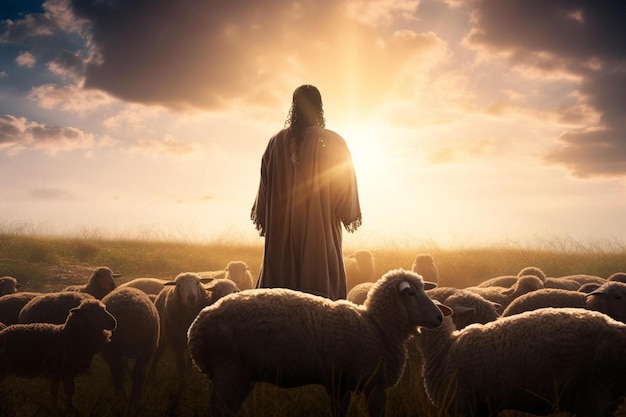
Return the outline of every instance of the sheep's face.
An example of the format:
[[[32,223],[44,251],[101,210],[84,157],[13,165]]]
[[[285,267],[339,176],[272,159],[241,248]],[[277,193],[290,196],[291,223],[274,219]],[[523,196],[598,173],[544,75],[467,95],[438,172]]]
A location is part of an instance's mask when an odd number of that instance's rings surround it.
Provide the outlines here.
[[[230,279],[236,282],[242,281],[245,277],[248,268],[246,264],[242,262],[230,262],[226,268],[230,276]]]
[[[420,326],[428,328],[436,328],[442,324],[444,315],[448,315],[452,314],[452,310],[445,306],[435,304],[431,298],[424,292],[424,285],[421,281],[411,280],[399,281],[398,288],[400,301],[405,310],[410,324],[416,326]]]
[[[102,330],[106,338],[110,338],[111,332],[117,328],[117,322],[113,315],[108,312],[105,305],[101,302],[97,300],[93,300],[89,299],[82,302],[78,307],[71,309],[67,321],[79,319],[89,328]]]
[[[11,294],[15,293],[19,287],[19,286],[16,279],[11,277],[6,276],[8,277],[4,277],[0,278],[0,296]]]
[[[618,281],[612,281],[606,283],[596,290],[587,295],[587,308],[601,312],[619,321],[626,323],[626,284]]]
[[[107,292],[107,293],[115,289],[117,285],[114,280],[115,277],[121,276],[121,274],[114,274],[111,269],[106,267],[96,268],[92,276],[92,279],[95,280],[97,287]]]
[[[166,283],[163,285],[174,285],[176,289],[174,289],[176,296],[181,304],[192,307],[197,305],[202,300],[206,297],[204,288],[202,285],[202,281],[198,274],[188,273],[177,276],[175,280]]]

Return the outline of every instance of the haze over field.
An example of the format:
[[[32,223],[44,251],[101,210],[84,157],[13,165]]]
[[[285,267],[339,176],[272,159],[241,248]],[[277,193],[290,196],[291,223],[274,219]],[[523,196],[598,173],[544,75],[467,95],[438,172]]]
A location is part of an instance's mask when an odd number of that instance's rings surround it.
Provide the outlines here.
[[[10,224],[34,223],[55,234],[94,228],[121,235],[147,230],[185,239],[238,238],[260,242],[249,216],[259,180],[260,158],[271,135],[283,127],[294,88],[306,82],[318,86],[323,96],[327,127],[341,134],[349,144],[357,170],[364,224],[347,242],[367,245],[384,239],[478,243],[507,240],[531,241],[539,236],[594,240],[626,240],[626,30],[626,5],[623,1],[561,0],[306,0],[302,1],[128,0],[2,0],[0,7],[0,221]]]

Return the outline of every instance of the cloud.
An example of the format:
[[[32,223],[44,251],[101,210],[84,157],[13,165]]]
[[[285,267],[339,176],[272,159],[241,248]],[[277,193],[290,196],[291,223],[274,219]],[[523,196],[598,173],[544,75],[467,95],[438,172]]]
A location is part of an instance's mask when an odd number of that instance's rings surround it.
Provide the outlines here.
[[[112,103],[115,100],[102,91],[96,90],[85,90],[76,85],[67,85],[45,84],[37,87],[34,87],[28,95],[28,98],[37,102],[40,107],[48,109],[60,108],[64,110],[82,114],[86,111],[95,109],[103,105]]]
[[[65,50],[59,53],[55,58],[47,63],[49,71],[57,75],[77,80],[82,77],[84,70],[84,66],[82,58],[76,53]]]
[[[626,166],[624,162],[626,154],[626,27],[623,23],[626,18],[626,7],[623,2],[615,1],[605,2],[558,0],[547,1],[533,0],[523,2],[492,0],[475,0],[471,4],[474,27],[467,39],[469,44],[483,48],[492,53],[505,54],[513,64],[526,69],[528,76],[545,78],[567,76],[578,81],[579,103],[566,109],[560,109],[564,119],[571,121],[579,114],[598,122],[581,129],[567,131],[558,138],[556,147],[545,156],[544,161],[564,166],[572,175],[582,178],[601,176],[626,176]],[[594,112],[600,117],[590,117]]]
[[[194,0],[154,0],[149,7],[137,0],[70,0],[75,17],[86,22],[84,27],[93,54],[85,68],[85,88],[100,89],[126,101],[148,104],[158,104],[173,108],[191,108],[221,110],[243,102],[247,105],[272,106],[284,101],[299,83],[312,82],[339,96],[349,97],[340,106],[351,104],[356,113],[379,102],[380,98],[405,91],[403,80],[419,75],[421,69],[438,56],[430,53],[445,49],[445,44],[433,34],[411,34],[409,29],[396,21],[391,27],[390,17],[409,20],[415,12],[418,1],[397,2],[380,0],[375,2],[326,0],[288,3],[266,0],[252,2],[240,0],[198,2]]]
[[[21,52],[15,60],[18,65],[22,67],[31,68],[35,66],[37,60],[36,59],[32,53],[28,51],[23,51],[25,52]]]
[[[93,135],[85,133],[79,129],[71,127],[67,127],[49,126],[35,122],[31,122],[22,117],[17,117],[7,114],[0,116],[0,151],[4,150],[9,153],[16,153],[28,149],[33,149],[40,150],[52,155],[58,152],[82,149],[91,149],[96,145],[96,141]]]

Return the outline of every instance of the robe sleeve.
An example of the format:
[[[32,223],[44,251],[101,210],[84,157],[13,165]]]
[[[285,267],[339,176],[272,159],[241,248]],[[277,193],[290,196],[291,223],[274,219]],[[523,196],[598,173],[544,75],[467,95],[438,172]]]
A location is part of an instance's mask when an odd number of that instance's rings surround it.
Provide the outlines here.
[[[357,179],[350,152],[343,138],[337,135],[332,151],[334,158],[333,179],[331,187],[332,198],[335,206],[335,214],[342,223],[348,232],[355,232],[362,223],[362,217],[358,193]]]
[[[260,236],[265,236],[267,202],[268,204],[267,195],[267,188],[268,178],[267,161],[273,141],[272,137],[263,155],[261,162],[260,178],[258,190],[255,200],[251,210],[251,219],[259,232]]]

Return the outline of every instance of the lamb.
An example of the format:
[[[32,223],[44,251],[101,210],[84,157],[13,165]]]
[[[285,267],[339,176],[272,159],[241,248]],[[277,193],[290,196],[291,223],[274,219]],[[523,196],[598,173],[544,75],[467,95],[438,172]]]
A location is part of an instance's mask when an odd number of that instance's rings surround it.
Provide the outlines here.
[[[122,287],[129,287],[136,288],[144,292],[149,295],[158,295],[164,287],[164,283],[169,280],[154,278],[137,278],[126,282],[119,285],[118,288]]]
[[[187,349],[187,331],[190,325],[202,308],[210,302],[208,294],[202,284],[210,282],[213,278],[202,278],[197,274],[188,272],[179,274],[173,281],[166,282],[164,288],[157,297],[154,303],[158,311],[160,319],[160,340],[152,362],[150,374],[155,375],[157,363],[167,345],[172,349],[175,355],[179,378],[182,384],[185,378],[185,369],[188,356]]]
[[[23,324],[32,323],[43,323],[62,324],[65,322],[70,310],[77,307],[86,299],[95,299],[92,295],[86,293],[69,291],[64,292],[44,293],[34,297],[24,305],[20,311],[18,317],[18,322]]]
[[[361,283],[368,282],[372,282],[376,281],[375,270],[375,258],[371,252],[363,249],[364,250],[359,250],[348,256],[344,257],[344,264],[346,272],[347,286],[348,290]]]
[[[351,391],[365,393],[371,416],[382,416],[385,409],[385,388],[395,385],[402,375],[407,358],[406,342],[418,326],[435,327],[442,323],[442,313],[432,300],[426,296],[424,289],[433,287],[437,284],[425,282],[415,272],[398,269],[389,271],[374,284],[364,305],[360,306],[345,300],[333,301],[323,297],[283,288],[257,289],[230,295],[203,309],[191,325],[188,332],[188,345],[194,365],[213,382],[209,402],[209,412],[218,417],[236,414],[256,382],[263,381],[286,387],[321,383],[330,395],[333,410],[337,410],[341,398],[344,413],[349,405]]]
[[[10,294],[15,293],[20,286],[15,278],[8,276],[0,277],[0,297]]]
[[[52,380],[50,390],[54,407],[56,407],[59,382],[63,383],[67,405],[71,407],[75,387],[73,378],[88,371],[93,357],[109,340],[111,333],[116,327],[115,318],[107,312],[104,305],[99,301],[92,298],[82,302],[78,307],[71,309],[66,321],[62,324],[39,323],[27,324],[15,324],[0,331],[0,380],[8,375],[30,378],[37,377],[45,377]]]
[[[130,399],[130,403],[134,404],[140,399],[142,386],[145,378],[146,369],[156,350],[159,341],[160,323],[158,312],[155,306],[146,293],[136,288],[128,287],[118,287],[103,298],[102,302],[106,307],[107,311],[113,315],[117,322],[117,327],[111,338],[111,342],[102,347],[102,356],[107,362],[111,371],[113,384],[117,392],[125,399],[124,382],[124,358],[131,358],[135,359],[132,371],[132,383]]]
[[[0,322],[1,322],[8,326],[19,322],[19,314],[22,309],[29,301],[35,297],[44,294],[40,292],[18,292],[13,294],[9,294],[0,298]]]
[[[598,312],[571,308],[546,308],[499,319],[486,324],[474,324],[456,332],[451,317],[446,317],[442,326],[432,330],[422,329],[417,341],[423,356],[423,382],[430,399],[437,406],[459,415],[474,416],[497,415],[500,410],[517,410],[538,415],[546,415],[556,411],[569,412],[581,417],[612,416],[626,392],[626,360],[623,354],[626,348],[626,325]]]
[[[418,254],[415,259],[412,265],[411,270],[416,273],[423,277],[424,280],[431,282],[439,283],[440,279],[438,267],[437,266],[432,255],[430,254]]]
[[[537,277],[533,275],[526,275],[518,278],[514,286],[506,289],[499,287],[468,287],[466,290],[472,291],[493,302],[500,304],[504,310],[515,298],[516,298],[524,294],[543,288],[543,282]]]
[[[110,268],[106,267],[97,267],[90,277],[87,284],[66,286],[62,291],[73,291],[84,292],[92,295],[98,299],[102,299],[107,294],[117,287],[117,285],[113,279],[122,275],[120,274],[114,274]]]
[[[608,315],[614,319],[626,323],[626,284],[619,282],[607,282],[599,288],[587,294],[579,291],[571,291],[555,289],[545,289],[526,294],[513,301],[505,310],[502,315],[509,316],[524,312],[546,307],[553,307],[562,308],[566,307],[575,308],[583,308],[600,312]]]

